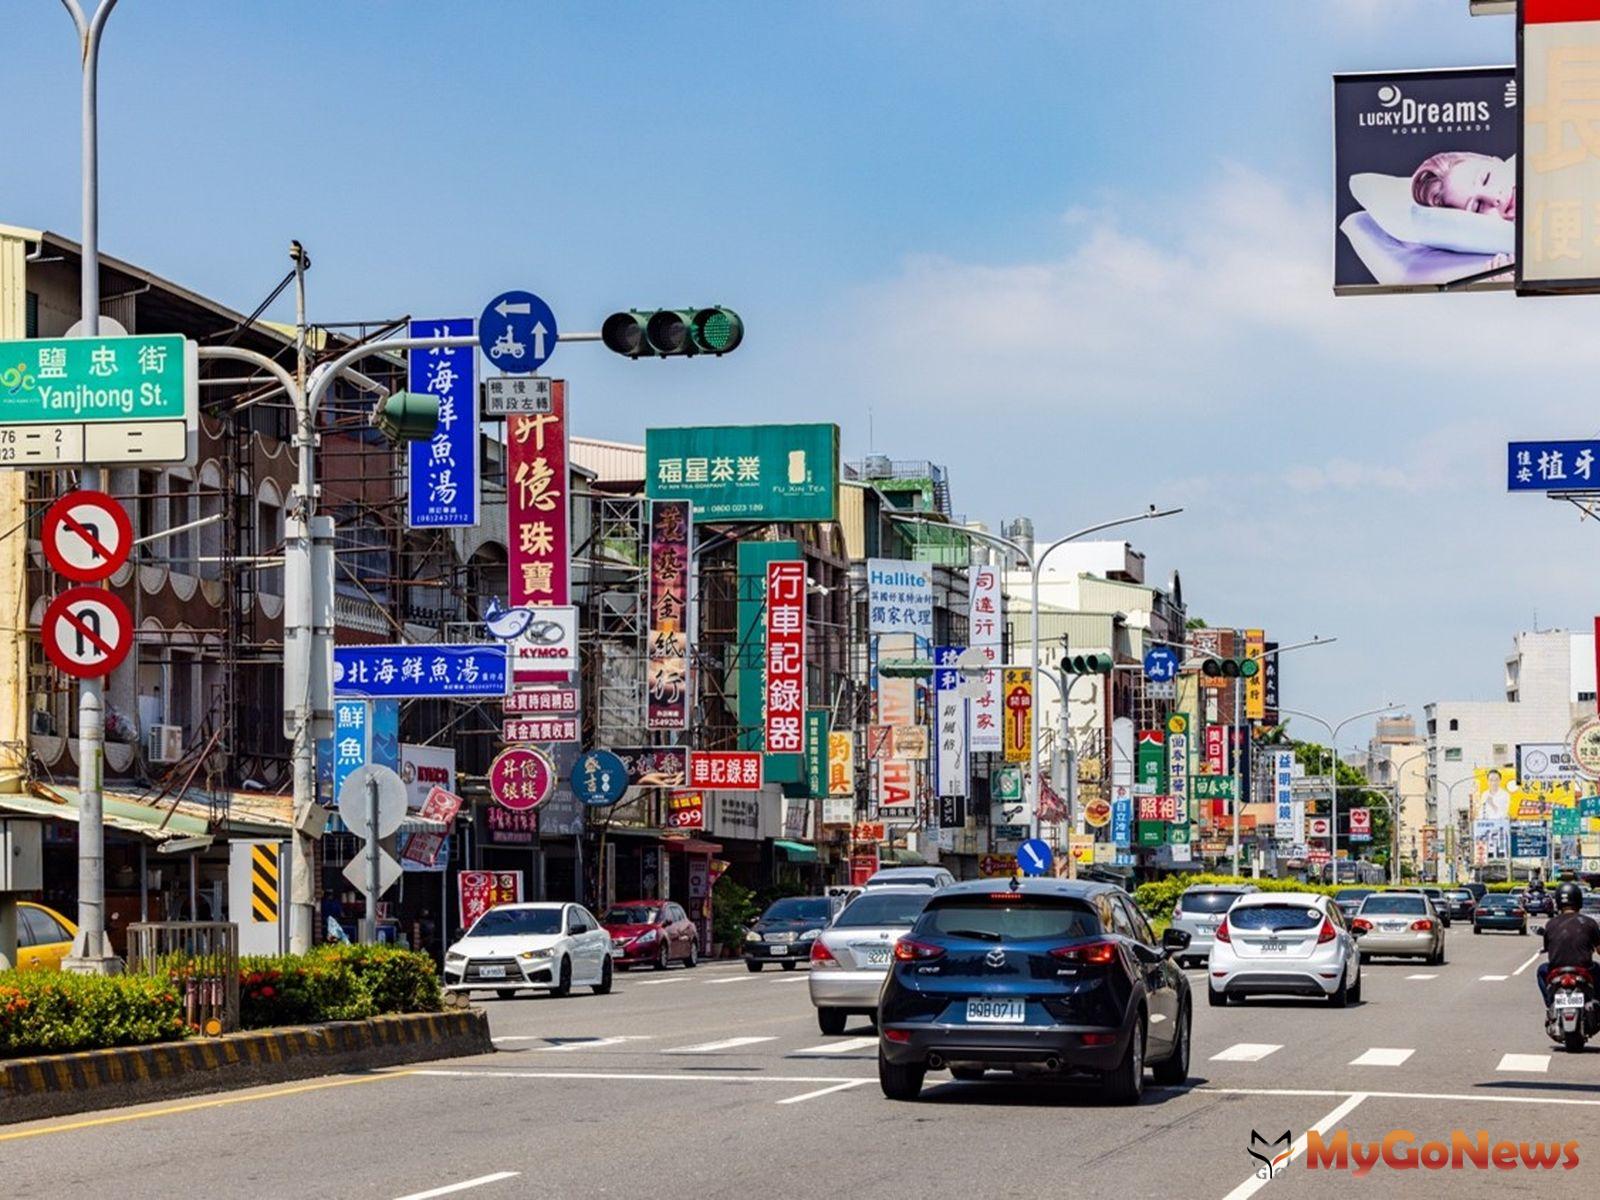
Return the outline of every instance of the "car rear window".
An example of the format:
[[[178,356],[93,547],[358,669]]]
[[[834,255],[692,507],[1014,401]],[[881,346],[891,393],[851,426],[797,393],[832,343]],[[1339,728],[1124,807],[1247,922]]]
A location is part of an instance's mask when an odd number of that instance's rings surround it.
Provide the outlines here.
[[[1198,891],[1184,893],[1180,899],[1179,906],[1184,912],[1209,913],[1226,912],[1233,903],[1239,899],[1240,893],[1220,891]]]
[[[782,921],[822,921],[828,918],[830,911],[830,901],[825,896],[814,898],[788,898],[777,901],[766,910],[763,919]]]
[[[1233,908],[1228,915],[1228,924],[1239,930],[1261,930],[1266,931],[1307,929],[1319,925],[1323,919],[1323,915],[1319,910],[1301,905],[1281,904],[1261,904]]]
[[[966,937],[984,941],[1021,941],[1059,938],[1064,939],[1094,936],[1101,932],[1098,918],[1089,906],[1077,901],[1051,897],[1027,897],[999,893],[961,897],[928,906],[916,927],[916,934],[937,934],[949,937]]]
[[[657,909],[651,906],[615,906],[608,911],[604,919],[603,924],[631,925],[654,924],[657,919]]]
[[[1484,897],[1478,906],[1489,909],[1511,909],[1518,906],[1520,901],[1512,896],[1502,895],[1493,895]]]
[[[834,922],[834,928],[847,928],[912,927],[933,893],[866,892],[848,905]]]
[[[1364,903],[1361,912],[1367,914],[1423,915],[1427,910],[1427,901],[1422,895],[1377,895],[1369,897]]]

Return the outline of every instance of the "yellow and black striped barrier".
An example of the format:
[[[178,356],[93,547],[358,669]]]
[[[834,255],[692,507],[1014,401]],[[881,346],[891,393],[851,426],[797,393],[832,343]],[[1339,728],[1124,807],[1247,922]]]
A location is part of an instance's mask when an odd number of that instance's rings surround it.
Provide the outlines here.
[[[251,871],[251,918],[253,923],[274,924],[279,922],[280,900],[280,847],[276,844],[258,844],[252,846]]]

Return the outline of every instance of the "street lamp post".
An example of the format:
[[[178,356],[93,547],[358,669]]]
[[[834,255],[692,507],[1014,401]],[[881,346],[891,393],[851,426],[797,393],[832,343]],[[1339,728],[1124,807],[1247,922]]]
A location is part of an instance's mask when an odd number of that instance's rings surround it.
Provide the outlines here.
[[[961,527],[911,514],[888,513],[889,518],[903,523],[935,526],[962,533],[969,538],[987,542],[1009,551],[1028,566],[1030,574],[1030,614],[1031,660],[1036,674],[1042,670],[1039,607],[1039,588],[1042,569],[1050,555],[1060,547],[1089,534],[1132,523],[1175,515],[1183,511],[1182,507],[1159,510],[1152,504],[1146,512],[1085,527],[1050,543],[1042,551],[1036,550],[1031,554],[1013,541],[987,532]],[[1036,699],[1030,710],[1030,799],[1033,809],[1033,834],[1037,837],[1040,831],[1039,806],[1041,772],[1039,750],[1039,706]],[[1069,877],[1075,877],[1075,865],[1071,863],[1069,854]],[[1073,817],[1069,808],[1068,821]]]
[[[1457,825],[1454,798],[1456,788],[1475,781],[1476,765],[1473,773],[1444,786],[1447,802],[1444,825],[1447,834],[1445,850],[1451,875],[1451,882],[1458,882],[1456,876],[1460,873],[1458,867],[1458,849],[1455,836]],[[1436,789],[1441,782],[1436,770],[1431,778]]]
[[[1345,726],[1355,721],[1395,710],[1404,706],[1395,702],[1377,708],[1354,714],[1332,725],[1322,718],[1307,712],[1280,707],[1280,713],[1302,717],[1320,725],[1329,731],[1331,761],[1329,769],[1331,808],[1330,841],[1330,880],[1336,884],[1338,880],[1337,863],[1337,816],[1338,812],[1337,755],[1337,739],[1339,731]]]

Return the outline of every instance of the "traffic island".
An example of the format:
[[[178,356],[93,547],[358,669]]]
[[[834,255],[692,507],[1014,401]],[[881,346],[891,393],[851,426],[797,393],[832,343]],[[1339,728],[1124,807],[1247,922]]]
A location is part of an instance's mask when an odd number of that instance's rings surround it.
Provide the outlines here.
[[[218,1037],[0,1061],[0,1124],[17,1123],[113,1107],[441,1059],[493,1053],[486,1013],[479,1008],[445,1012],[379,1016],[364,1020],[252,1031]]]

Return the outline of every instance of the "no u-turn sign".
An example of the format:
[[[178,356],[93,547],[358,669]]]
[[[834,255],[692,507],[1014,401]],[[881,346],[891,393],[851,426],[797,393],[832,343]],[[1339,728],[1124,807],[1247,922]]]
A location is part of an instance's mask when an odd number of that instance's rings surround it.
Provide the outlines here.
[[[41,623],[41,638],[47,656],[62,672],[79,678],[92,678],[109,674],[127,657],[133,642],[132,618],[126,606],[115,594],[99,588],[83,586],[71,588],[57,595],[47,608]]]

